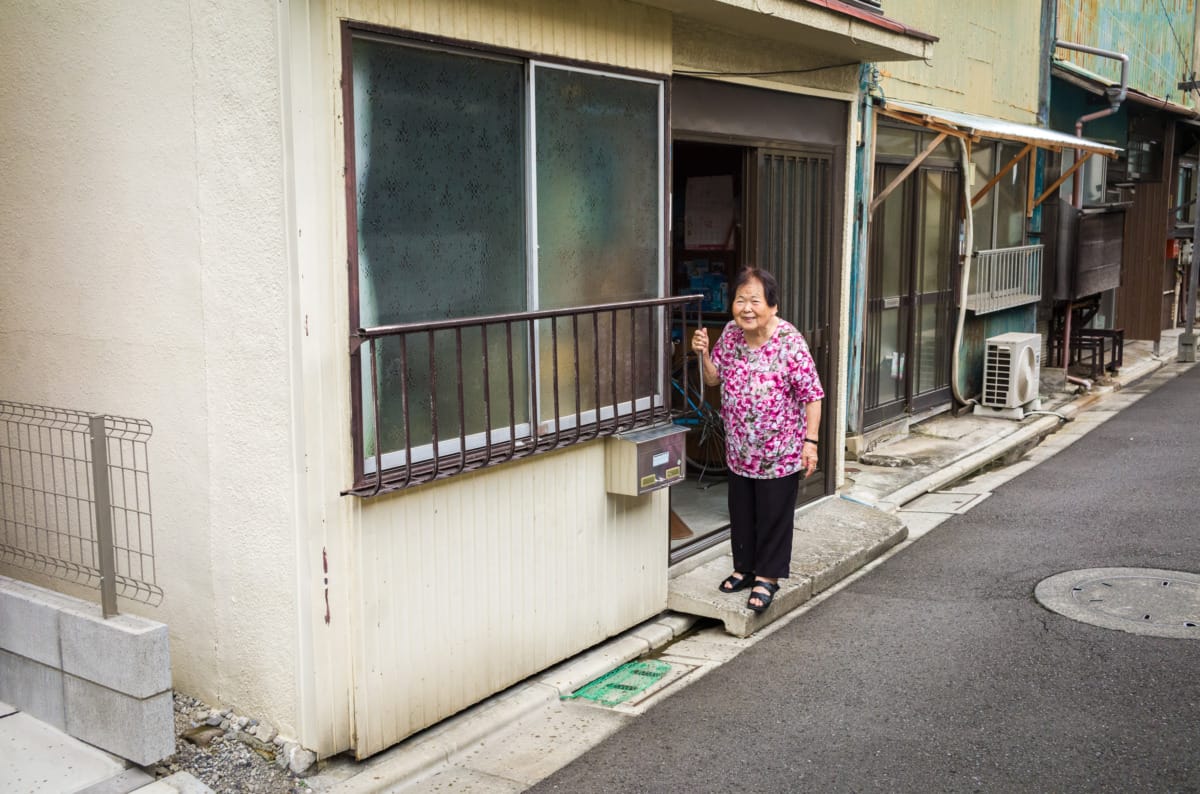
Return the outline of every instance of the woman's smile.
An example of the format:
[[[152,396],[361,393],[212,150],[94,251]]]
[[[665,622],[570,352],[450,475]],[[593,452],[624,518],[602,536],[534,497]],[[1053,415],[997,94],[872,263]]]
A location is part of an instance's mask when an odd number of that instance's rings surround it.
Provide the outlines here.
[[[757,279],[750,279],[737,290],[733,301],[734,319],[752,344],[765,341],[773,330],[773,319],[778,311],[778,306],[768,306],[763,285]]]

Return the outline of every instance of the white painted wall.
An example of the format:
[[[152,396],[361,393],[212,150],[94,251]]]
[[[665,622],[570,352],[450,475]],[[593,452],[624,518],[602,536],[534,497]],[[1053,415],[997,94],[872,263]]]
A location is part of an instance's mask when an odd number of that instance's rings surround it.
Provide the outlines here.
[[[0,171],[6,180],[0,198],[0,398],[143,418],[155,426],[149,447],[158,581],[167,594],[159,609],[122,602],[121,608],[169,623],[175,686],[273,721],[284,733],[296,731],[297,580],[291,403],[298,382],[289,364],[293,337],[284,227],[277,2],[33,0],[5,8],[0,29]]]

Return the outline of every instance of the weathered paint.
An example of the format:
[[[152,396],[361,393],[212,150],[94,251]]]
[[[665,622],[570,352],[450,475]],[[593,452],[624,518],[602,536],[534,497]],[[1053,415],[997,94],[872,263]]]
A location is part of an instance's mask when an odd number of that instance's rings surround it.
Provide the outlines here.
[[[859,103],[861,115],[861,140],[855,150],[853,231],[847,305],[846,355],[847,385],[846,433],[857,434],[862,432],[862,370],[863,364],[867,281],[865,269],[867,252],[869,248],[869,209],[873,188],[872,184],[875,122],[872,102],[868,99]],[[867,63],[860,69],[860,84],[863,97],[868,97],[874,85],[875,68]]]
[[[1197,0],[1058,0],[1058,39],[1129,54],[1129,86],[1148,94],[1193,107],[1197,107],[1194,93],[1187,95],[1176,87],[1193,68],[1193,29]],[[1055,55],[1115,81],[1120,78],[1120,64],[1114,60],[1058,48]]]
[[[1164,322],[1164,290],[1165,270],[1173,270],[1174,264],[1166,258],[1165,245],[1171,223],[1169,209],[1173,199],[1171,189],[1174,158],[1165,155],[1161,160],[1159,172],[1151,179],[1139,184],[1135,199],[1127,211],[1124,229],[1121,286],[1116,292],[1115,314],[1110,327],[1123,329],[1127,339],[1149,340],[1156,344],[1160,341],[1162,328],[1173,326],[1173,317]],[[1169,153],[1175,149],[1175,124],[1168,122],[1161,116],[1143,121],[1147,126],[1157,120],[1159,127],[1145,130],[1162,142],[1163,151]]]
[[[880,65],[884,75],[883,92],[886,96],[1027,124],[1037,123],[1039,71],[1041,45],[1041,0],[978,0],[962,7],[926,0],[887,0],[887,13],[939,37],[932,60]]]

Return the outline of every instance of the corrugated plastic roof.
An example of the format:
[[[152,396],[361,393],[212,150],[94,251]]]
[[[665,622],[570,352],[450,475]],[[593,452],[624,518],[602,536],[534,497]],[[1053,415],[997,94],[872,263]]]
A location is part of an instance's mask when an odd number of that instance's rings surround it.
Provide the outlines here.
[[[1078,149],[1113,156],[1121,150],[1117,147],[1049,129],[946,109],[920,103],[887,99],[880,109],[889,115],[914,117],[914,121],[926,119],[955,128],[971,135],[989,138],[1020,141],[1055,150]]]

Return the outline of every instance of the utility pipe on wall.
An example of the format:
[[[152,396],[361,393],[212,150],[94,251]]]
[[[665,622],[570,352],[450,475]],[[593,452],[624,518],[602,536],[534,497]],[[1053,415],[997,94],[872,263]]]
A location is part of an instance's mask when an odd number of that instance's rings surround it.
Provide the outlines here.
[[[1082,137],[1082,128],[1085,123],[1117,113],[1127,94],[1129,70],[1129,58],[1127,54],[1077,43],[1055,40],[1054,47],[1081,52],[1121,61],[1120,83],[1117,88],[1109,87],[1106,90],[1110,107],[1090,114],[1085,114],[1075,121],[1075,137]],[[1073,178],[1072,205],[1079,209],[1082,205],[1082,186],[1080,178]],[[1080,158],[1080,150],[1076,150],[1076,159]]]

